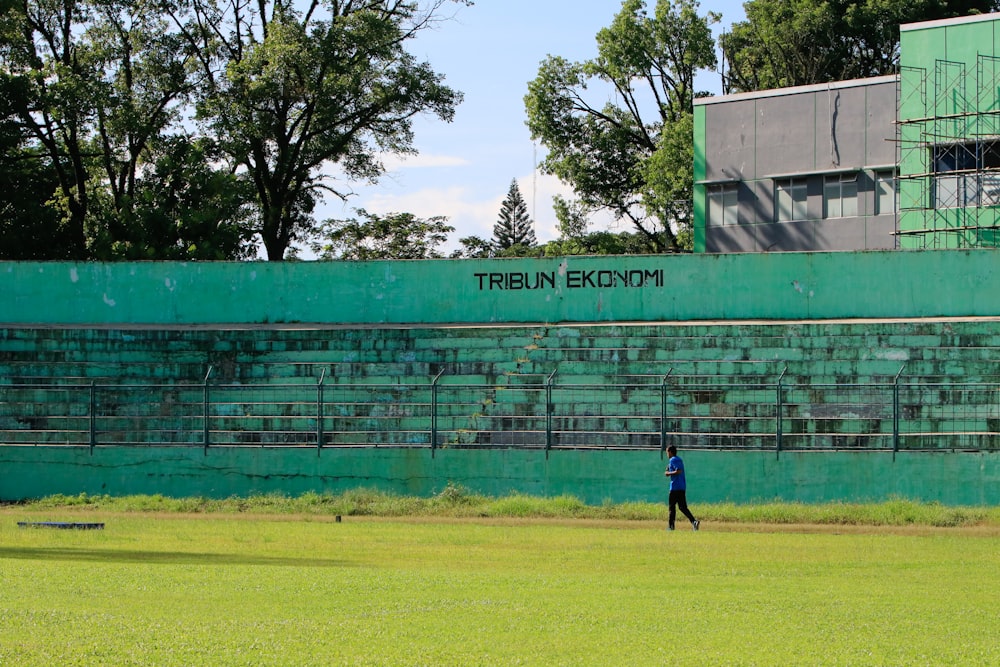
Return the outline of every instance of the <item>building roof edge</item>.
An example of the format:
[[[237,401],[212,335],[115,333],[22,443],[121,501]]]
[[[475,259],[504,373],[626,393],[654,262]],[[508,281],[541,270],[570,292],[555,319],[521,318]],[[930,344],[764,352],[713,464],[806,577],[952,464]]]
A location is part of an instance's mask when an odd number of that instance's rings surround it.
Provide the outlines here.
[[[903,32],[916,30],[937,28],[969,23],[1000,20],[1000,13],[989,13],[985,14],[977,14],[946,19],[941,19],[900,25],[900,31]]]
[[[757,99],[830,90],[876,85],[887,83],[895,83],[899,76],[894,74],[877,77],[839,81],[833,82],[755,91],[708,97],[697,98],[693,100],[694,106],[753,99]]]

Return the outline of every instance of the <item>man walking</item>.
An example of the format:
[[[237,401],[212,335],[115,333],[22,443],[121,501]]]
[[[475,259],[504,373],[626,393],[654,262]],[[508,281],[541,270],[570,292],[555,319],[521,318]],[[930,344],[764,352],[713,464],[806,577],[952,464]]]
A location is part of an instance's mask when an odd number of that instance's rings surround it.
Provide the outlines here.
[[[683,460],[677,455],[677,448],[672,445],[667,447],[667,452],[670,456],[665,476],[670,477],[668,530],[675,530],[676,509],[679,508],[683,515],[687,517],[692,524],[693,530],[698,531],[701,522],[696,520],[687,507],[686,498],[686,483]]]

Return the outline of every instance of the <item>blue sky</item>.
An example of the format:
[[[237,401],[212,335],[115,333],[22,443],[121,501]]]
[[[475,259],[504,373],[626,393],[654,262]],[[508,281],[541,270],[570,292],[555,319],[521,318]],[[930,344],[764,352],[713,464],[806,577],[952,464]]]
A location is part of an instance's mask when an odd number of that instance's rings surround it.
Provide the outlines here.
[[[355,187],[355,194],[345,203],[331,199],[317,213],[319,218],[353,218],[353,208],[364,208],[372,213],[410,212],[422,218],[443,214],[456,229],[445,250],[456,248],[458,238],[474,234],[488,240],[512,178],[516,179],[535,223],[536,236],[541,243],[557,237],[551,197],[556,194],[571,195],[570,190],[553,177],[535,173],[534,162],[545,154],[542,145],[534,146],[526,126],[523,99],[529,81],[536,77],[539,64],[550,53],[578,62],[596,55],[595,35],[612,20],[621,7],[621,0],[478,0],[472,7],[447,7],[455,17],[412,42],[409,49],[417,58],[429,61],[450,86],[465,93],[452,124],[435,119],[418,119],[415,125],[415,145],[420,154],[405,161],[388,160],[389,171],[376,186]],[[744,18],[741,0],[725,0],[701,3],[700,11],[722,12],[724,18],[715,31]],[[721,87],[718,74],[710,73],[699,80],[699,88],[719,94]],[[655,0],[646,2],[651,11]]]

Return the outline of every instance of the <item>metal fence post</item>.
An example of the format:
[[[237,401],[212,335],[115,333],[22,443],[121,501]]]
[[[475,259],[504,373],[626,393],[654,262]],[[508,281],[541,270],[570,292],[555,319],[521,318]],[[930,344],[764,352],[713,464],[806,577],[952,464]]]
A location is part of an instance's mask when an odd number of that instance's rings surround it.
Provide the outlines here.
[[[661,397],[660,430],[660,447],[661,459],[663,459],[667,446],[666,423],[667,393],[666,389],[669,376],[673,372],[671,367],[667,374],[663,376],[661,383]]]
[[[96,384],[92,381],[90,386],[89,395],[89,441],[90,455],[93,455],[96,444]]]
[[[323,427],[324,411],[324,382],[327,369],[324,367],[318,382],[317,389],[317,455],[322,450],[324,443],[324,431]]]
[[[445,372],[444,368],[433,378],[431,386],[432,391],[431,402],[431,444],[432,458],[434,458],[438,439],[437,410],[438,399],[437,390],[439,380]]]
[[[893,389],[893,461],[895,461],[896,455],[899,449],[899,426],[900,418],[899,395],[899,379],[905,368],[905,363],[894,378]]]
[[[782,448],[783,426],[783,378],[787,371],[787,367],[785,367],[778,379],[776,395],[776,458],[780,458],[780,453]]]
[[[207,455],[210,442],[210,426],[209,422],[210,416],[209,387],[209,380],[213,370],[213,366],[209,365],[205,378],[204,377],[203,400],[203,442],[204,454]]]
[[[552,421],[553,416],[552,387],[553,379],[557,372],[557,368],[547,377],[545,386],[546,390],[546,429],[545,444],[546,458],[548,458],[550,450],[552,446]]]

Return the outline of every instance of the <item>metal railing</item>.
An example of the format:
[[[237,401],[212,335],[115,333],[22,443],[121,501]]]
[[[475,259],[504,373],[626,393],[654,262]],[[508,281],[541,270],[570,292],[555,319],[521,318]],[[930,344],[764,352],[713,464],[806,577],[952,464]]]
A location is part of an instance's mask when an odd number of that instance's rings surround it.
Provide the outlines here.
[[[1000,383],[946,382],[894,377],[856,383],[812,384],[780,376],[772,379],[666,375],[583,378],[556,375],[504,375],[491,382],[440,373],[428,378],[403,378],[393,383],[367,383],[362,379],[329,377],[324,371],[315,382],[279,383],[269,382],[213,383],[210,369],[202,382],[154,384],[70,383],[0,384],[0,445],[126,446],[165,445],[211,447],[316,447],[535,448],[548,450],[574,448],[665,449],[671,443],[683,448],[799,450],[845,449],[882,450],[996,449],[1000,432]]]

